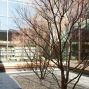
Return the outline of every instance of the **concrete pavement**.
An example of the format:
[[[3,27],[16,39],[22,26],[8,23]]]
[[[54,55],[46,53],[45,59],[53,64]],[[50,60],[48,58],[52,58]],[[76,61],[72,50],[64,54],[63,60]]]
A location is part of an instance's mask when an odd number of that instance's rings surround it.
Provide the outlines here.
[[[0,73],[0,89],[21,89],[21,88],[17,82],[11,78],[8,74],[4,73]]]
[[[79,86],[81,86],[81,89],[83,89],[84,86],[84,89],[89,89],[89,75],[82,75],[78,83]],[[69,79],[72,79],[78,75],[77,73],[70,72]],[[60,71],[56,70],[55,73],[56,75],[60,75],[62,73]],[[76,81],[75,79],[72,83]],[[75,89],[76,89],[76,88],[75,87]]]
[[[82,75],[79,82],[78,81],[78,86],[81,87],[77,89],[89,89],[89,75],[85,76],[87,75]],[[29,76],[27,75],[33,75],[34,74],[33,71],[26,71],[28,72],[23,72],[15,73],[11,73],[7,74],[9,75],[13,78],[15,76],[27,76],[25,75]],[[69,78],[71,79],[77,76],[77,73],[72,73],[71,71]],[[60,75],[60,70],[56,68],[54,72],[56,75]],[[72,82],[73,84],[76,80]]]

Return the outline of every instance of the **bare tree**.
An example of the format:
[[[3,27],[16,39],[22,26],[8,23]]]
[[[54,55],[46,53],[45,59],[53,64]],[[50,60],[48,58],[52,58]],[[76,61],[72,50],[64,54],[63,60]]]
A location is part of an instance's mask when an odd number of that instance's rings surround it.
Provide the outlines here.
[[[30,24],[29,24],[29,28],[24,28],[20,27],[19,23],[17,22],[15,22],[19,28],[20,30],[15,34],[13,35],[13,39],[19,39],[20,42],[23,46],[23,48],[25,52],[25,56],[29,57],[28,58],[28,60],[25,60],[23,61],[27,63],[27,67],[31,68],[38,77],[40,80],[46,79],[45,78],[47,75],[47,69],[49,65],[48,55],[46,54],[49,54],[49,49],[48,51],[49,47],[48,46],[50,45],[49,40],[50,40],[49,36],[50,36],[47,30],[47,27],[44,22],[44,25],[42,22],[42,25],[40,21],[39,24],[38,24],[36,20],[33,20],[33,22],[30,26]],[[16,35],[18,32],[19,36],[16,36]],[[30,27],[32,25],[34,27]],[[36,19],[35,17],[34,19]]]
[[[59,87],[59,89],[68,89],[68,85],[73,81],[75,80],[75,82],[73,86],[72,85],[72,89],[74,89],[77,84],[78,83],[83,72],[86,67],[88,67],[88,64],[86,59],[88,55],[86,55],[82,58],[80,57],[78,58],[82,61],[81,62],[74,66],[72,70],[70,69],[71,65],[72,54],[73,34],[76,34],[72,32],[74,32],[77,28],[77,33],[79,29],[79,33],[80,31],[82,22],[87,19],[86,18],[85,12],[87,14],[88,7],[87,7],[89,3],[88,0],[35,0],[35,4],[37,11],[38,15],[33,19],[30,18],[27,12],[28,11],[24,9],[23,14],[22,12],[17,10],[17,11],[20,15],[21,18],[27,23],[29,32],[23,31],[22,31],[27,38],[29,38],[26,40],[25,38],[25,41],[30,42],[32,42],[35,46],[37,48],[38,52],[36,55],[38,55],[38,57],[34,63],[33,60],[30,60],[32,63],[31,67],[36,61],[36,64],[40,64],[39,68],[41,72],[42,76],[40,77],[44,80],[43,75],[48,73],[46,71],[50,72],[54,77]],[[55,66],[59,69],[61,73],[60,76],[62,76],[58,79],[55,74],[55,73],[50,71],[50,68],[52,68],[51,64],[49,63],[53,62]],[[80,69],[80,70],[77,76],[72,79],[70,79],[70,71],[74,72],[78,69]],[[39,75],[40,74],[36,72],[34,67],[33,70],[36,74],[38,77]],[[81,45],[80,39],[79,37],[79,46]],[[22,29],[20,25],[17,24],[20,29]],[[31,43],[27,43],[26,46],[29,47],[29,44]],[[27,52],[27,56],[31,59],[29,56],[29,55]],[[81,47],[79,47],[79,51],[80,51]],[[28,35],[31,33],[33,35]],[[80,65],[83,63],[83,64],[81,67]],[[60,78],[60,82],[58,81]],[[78,41],[76,42],[77,44],[78,42]],[[86,11],[85,9],[86,7]],[[80,54],[80,52],[78,53]],[[80,56],[82,55],[78,55]],[[65,60],[65,64],[64,62]],[[49,71],[48,69],[49,67]],[[37,63],[38,62],[40,63]],[[42,74],[43,73],[45,74]]]

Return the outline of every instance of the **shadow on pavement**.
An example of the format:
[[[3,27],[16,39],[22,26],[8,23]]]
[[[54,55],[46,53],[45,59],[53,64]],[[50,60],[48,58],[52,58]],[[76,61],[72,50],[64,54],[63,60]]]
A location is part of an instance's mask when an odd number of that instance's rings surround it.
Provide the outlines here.
[[[0,73],[0,81],[1,79],[0,84],[0,89],[22,89],[18,83],[12,78],[7,74],[5,73]]]

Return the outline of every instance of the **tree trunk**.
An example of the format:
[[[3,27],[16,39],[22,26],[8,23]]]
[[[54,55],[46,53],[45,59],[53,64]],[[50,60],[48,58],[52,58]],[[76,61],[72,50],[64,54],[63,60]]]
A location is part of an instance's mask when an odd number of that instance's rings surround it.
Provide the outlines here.
[[[67,85],[64,83],[62,83],[61,88],[62,89],[67,89]]]
[[[78,40],[79,40],[78,49],[78,56],[79,62],[80,64],[81,58],[81,31],[79,27],[78,37],[79,35]]]
[[[61,75],[61,89],[67,89],[67,86],[65,77],[63,75],[65,74]]]

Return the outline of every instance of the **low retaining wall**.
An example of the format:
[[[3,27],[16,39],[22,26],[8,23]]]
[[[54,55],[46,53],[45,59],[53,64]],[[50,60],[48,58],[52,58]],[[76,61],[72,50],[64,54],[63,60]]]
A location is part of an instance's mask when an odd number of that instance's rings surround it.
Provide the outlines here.
[[[31,62],[10,62],[8,63],[0,63],[0,72],[11,72],[20,71],[24,70],[24,71],[29,69],[30,70],[34,67],[35,68],[40,67],[39,61],[37,64],[32,63],[34,64],[32,65],[31,66]],[[84,70],[83,74],[85,74],[89,75],[89,67],[88,67]],[[72,71],[73,69],[77,64],[71,64],[70,70]],[[77,68],[76,71],[73,72],[78,72],[82,69]],[[50,66],[55,67],[55,65],[50,63],[50,65],[49,68]],[[65,67],[66,67],[66,66],[65,65]]]

